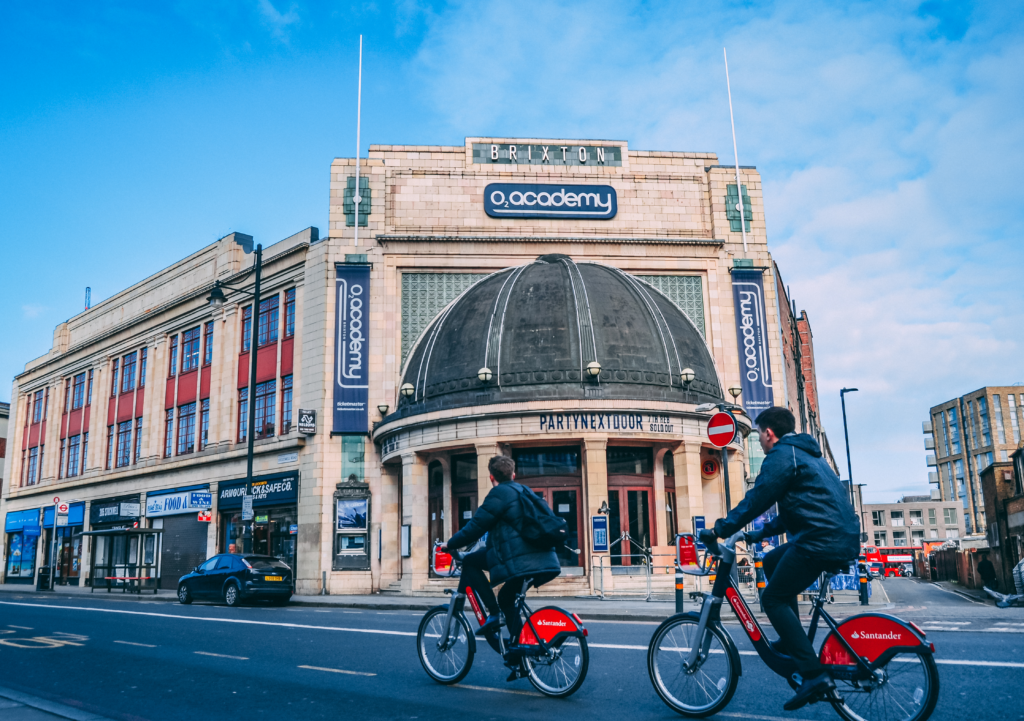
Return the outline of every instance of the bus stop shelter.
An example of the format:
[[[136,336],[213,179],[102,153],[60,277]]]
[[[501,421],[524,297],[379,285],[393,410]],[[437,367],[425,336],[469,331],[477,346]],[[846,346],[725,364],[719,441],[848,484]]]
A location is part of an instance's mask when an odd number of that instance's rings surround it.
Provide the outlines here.
[[[119,528],[84,532],[76,535],[94,538],[90,576],[90,583],[93,592],[98,587],[105,587],[109,591],[118,587],[124,592],[140,593],[144,590],[152,590],[155,595],[159,587],[160,569],[160,535],[163,529],[141,528]]]

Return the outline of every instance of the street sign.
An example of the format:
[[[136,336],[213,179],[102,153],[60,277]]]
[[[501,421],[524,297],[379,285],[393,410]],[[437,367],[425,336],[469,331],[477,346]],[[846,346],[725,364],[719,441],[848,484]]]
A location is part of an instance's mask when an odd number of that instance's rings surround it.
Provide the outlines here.
[[[59,527],[63,526],[67,526],[69,518],[67,515],[57,515],[57,521],[56,525]]]
[[[199,511],[197,518],[198,522],[211,522],[212,518],[212,512],[208,509],[203,511]]]
[[[67,515],[69,511],[69,504],[66,502],[60,502],[56,504],[57,506],[57,513],[60,515]]]
[[[253,496],[248,494],[243,496],[242,511],[242,521],[251,521],[254,515],[253,510]]]
[[[55,496],[54,498],[53,496],[53,504],[55,505],[59,504],[61,499],[60,498],[59,496]]]
[[[730,413],[724,412],[720,412],[712,416],[708,423],[707,431],[708,437],[712,444],[719,448],[723,448],[729,444],[734,438],[736,431],[736,422],[734,417]]]
[[[593,551],[600,553],[609,552],[608,523],[608,518],[603,515],[592,516]]]
[[[680,566],[696,566],[698,563],[697,552],[694,536],[686,534],[681,534],[677,536],[677,561]]]
[[[316,426],[316,410],[310,410],[300,409],[298,413],[298,431],[303,434],[310,435],[315,435],[317,431]]]
[[[700,531],[705,529],[706,525],[705,516],[692,516],[692,524],[695,538],[699,538]],[[695,545],[700,550],[705,550],[705,545],[698,540]]]

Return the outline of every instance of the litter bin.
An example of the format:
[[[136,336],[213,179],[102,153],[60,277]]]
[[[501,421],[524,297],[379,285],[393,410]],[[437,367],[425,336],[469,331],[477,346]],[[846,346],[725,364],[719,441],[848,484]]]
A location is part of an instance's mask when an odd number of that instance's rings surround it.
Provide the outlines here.
[[[37,590],[51,590],[50,577],[50,571],[49,567],[44,567],[39,569],[37,583]]]

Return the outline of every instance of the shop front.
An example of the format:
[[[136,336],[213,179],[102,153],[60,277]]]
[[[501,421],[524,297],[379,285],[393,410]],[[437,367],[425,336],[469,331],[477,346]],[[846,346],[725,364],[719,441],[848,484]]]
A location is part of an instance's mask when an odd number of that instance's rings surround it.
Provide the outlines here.
[[[220,515],[219,551],[229,553],[249,553],[274,556],[284,561],[294,570],[296,566],[296,551],[298,535],[298,471],[254,476],[251,483],[242,480],[219,483],[218,508]]]
[[[148,559],[147,563],[152,564],[157,551],[156,547],[157,533],[146,536],[123,534],[96,534],[97,531],[115,531],[137,528],[142,514],[142,510],[139,493],[93,501],[90,508],[90,533],[82,535],[92,535],[89,585],[105,586],[108,578],[123,576],[129,566],[137,566],[142,558]],[[145,545],[139,549],[140,541]]]
[[[7,512],[5,520],[6,554],[6,564],[4,582],[18,584],[32,584],[35,572],[38,542],[40,535],[40,509]]]
[[[51,565],[50,557],[51,551],[55,552],[54,581],[56,585],[80,585],[80,575],[82,548],[82,538],[79,534],[83,531],[85,503],[70,503],[68,515],[57,515],[56,536],[56,548],[54,544],[54,522],[55,510],[53,506],[43,507],[43,541],[40,568],[49,569]]]
[[[176,589],[178,580],[206,560],[208,556],[208,541],[210,522],[209,510],[212,504],[212,496],[208,485],[202,485],[149,493],[146,499],[146,516],[150,521],[151,528],[161,529],[160,565],[161,569],[160,588]]]

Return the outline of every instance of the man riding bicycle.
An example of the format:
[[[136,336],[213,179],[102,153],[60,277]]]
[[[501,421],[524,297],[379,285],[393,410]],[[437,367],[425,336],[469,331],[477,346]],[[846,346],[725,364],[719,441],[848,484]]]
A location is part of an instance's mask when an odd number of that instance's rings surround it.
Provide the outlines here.
[[[525,579],[533,579],[532,586],[537,587],[559,576],[561,568],[554,548],[540,548],[527,542],[520,534],[523,514],[520,496],[525,493],[532,494],[532,490],[515,482],[515,463],[510,457],[498,455],[489,460],[488,469],[493,487],[468,524],[448,540],[446,549],[456,549],[469,546],[488,533],[487,547],[464,556],[459,591],[464,592],[466,584],[478,591],[488,611],[488,619],[477,635],[499,630],[498,607],[504,615],[510,638],[510,646],[516,643],[523,626],[515,602]],[[496,601],[490,587],[503,583]],[[490,585],[482,572],[485,562],[490,571]],[[517,670],[513,668],[509,681],[517,679]]]
[[[756,420],[761,445],[766,454],[754,486],[726,518],[717,520],[713,528],[701,532],[702,536],[728,538],[776,504],[780,514],[760,530],[746,536],[751,543],[785,532],[790,539],[764,556],[763,563],[768,583],[762,595],[762,605],[772,625],[779,634],[781,649],[795,660],[803,680],[795,696],[783,706],[786,711],[796,710],[835,687],[832,678],[822,666],[800,622],[797,595],[809,587],[821,573],[847,563],[858,556],[860,545],[859,521],[839,478],[824,460],[818,443],[808,434],[795,434],[795,418],[788,409],[773,406],[759,414]]]

